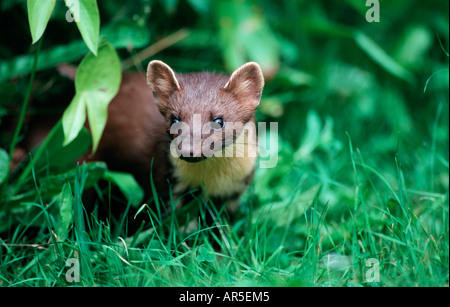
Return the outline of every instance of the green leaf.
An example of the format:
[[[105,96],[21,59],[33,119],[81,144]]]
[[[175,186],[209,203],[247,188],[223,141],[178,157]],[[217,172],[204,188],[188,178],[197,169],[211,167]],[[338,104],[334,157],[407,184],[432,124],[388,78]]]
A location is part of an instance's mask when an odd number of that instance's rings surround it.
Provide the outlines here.
[[[136,21],[124,18],[123,19],[117,20],[102,28],[101,33],[102,36],[106,36],[109,42],[114,45],[115,49],[122,48],[140,48],[148,46],[150,42],[150,32],[149,28],[144,25],[140,24]]]
[[[412,25],[407,28],[403,35],[401,35],[399,46],[396,48],[396,52],[394,53],[394,57],[400,63],[406,67],[411,70],[419,70],[423,64],[423,62],[427,57],[427,55],[433,43],[433,34],[429,28],[423,25]]]
[[[148,29],[140,25],[136,22],[125,19],[115,22],[105,27],[101,32],[102,36],[106,36],[108,40],[116,49],[123,48],[140,48],[148,45],[150,41],[150,33]],[[65,45],[61,45],[41,51],[39,57],[39,61],[37,64],[37,71],[52,68],[63,62],[67,63],[77,60],[85,55],[89,51],[85,43],[81,40],[77,40]],[[7,60],[0,60],[0,81],[8,80],[13,77],[19,77],[30,73],[33,65],[34,55],[30,54],[19,55]],[[204,38],[210,42],[210,37]]]
[[[60,174],[48,176],[39,180],[40,192],[44,199],[48,199],[61,192],[61,186],[68,182],[73,186],[74,186],[77,173],[76,169],[72,168],[72,169],[66,172]],[[83,188],[88,188],[94,186],[104,175],[107,170],[107,165],[103,162],[92,162],[84,165],[87,175],[86,181]]]
[[[290,85],[295,86],[305,86],[310,85],[314,82],[314,77],[306,72],[301,70],[297,70],[297,69],[286,66],[282,67],[277,75],[277,78],[287,81]]]
[[[187,1],[195,11],[199,14],[208,14],[210,10],[211,2],[212,1],[204,0],[189,0]]]
[[[178,4],[179,0],[164,0],[160,2],[164,8],[167,14],[172,14],[176,11]]]
[[[262,68],[265,75],[272,77],[275,75],[279,68],[279,64],[280,52],[279,43],[275,35],[262,17],[262,16],[255,15],[244,22],[241,28],[245,29],[242,33],[242,37],[249,59],[258,63]]]
[[[357,44],[370,58],[387,71],[393,75],[408,82],[413,82],[414,78],[412,74],[407,70],[400,65],[369,37],[362,32],[357,30],[354,34],[354,39]]]
[[[63,186],[62,190],[59,196],[59,210],[56,222],[55,232],[57,237],[59,241],[64,241],[67,236],[70,226],[73,220],[72,207],[72,202],[73,198],[70,185],[67,181]]]
[[[320,141],[322,130],[322,125],[319,115],[314,111],[312,110],[307,113],[306,129],[301,145],[294,155],[294,160],[296,161],[310,158],[311,153],[315,150],[320,143]]]
[[[97,56],[99,42],[100,20],[98,8],[96,0],[65,0],[66,5],[69,9],[84,41],[93,54]]]
[[[0,148],[0,185],[4,182],[7,177],[8,173],[9,163],[9,158],[8,154],[5,150]]]
[[[27,4],[28,16],[29,24],[32,37],[32,44],[36,43],[40,39],[44,32],[55,6],[56,2],[55,0],[27,0]]]
[[[199,255],[197,256],[197,260],[201,262],[214,262],[216,259],[214,253],[211,249],[207,249],[206,247],[202,246],[200,246],[199,251]]]
[[[142,189],[131,174],[119,172],[107,171],[104,176],[105,179],[110,181],[117,185],[120,190],[131,204],[136,207],[142,204],[143,196],[144,198],[144,193]]]
[[[87,108],[89,125],[93,141],[93,145],[92,152],[96,152],[99,143],[104,129],[106,125],[107,119],[107,113],[108,105],[117,92],[110,96],[95,95],[98,94],[93,92],[86,104]]]
[[[65,138],[62,146],[66,146],[72,142],[76,138],[83,127],[86,119],[86,104],[84,98],[83,100],[83,95],[77,93],[71,103],[66,110],[63,115],[62,120]]]
[[[216,2],[216,20],[218,21],[220,30],[220,40],[222,47],[224,60],[228,69],[232,71],[249,60],[254,61],[259,63],[264,73],[267,77],[273,77],[279,68],[280,60],[280,46],[274,33],[268,24],[263,14],[255,10],[251,2],[229,1],[220,0]]]
[[[37,71],[40,71],[44,69],[52,68],[58,64],[64,62],[71,62],[80,58],[88,52],[88,50],[84,42],[80,40],[81,41],[75,41],[67,45],[56,46],[56,47],[41,51],[39,56],[39,60],[37,64]],[[26,75],[30,73],[33,65],[34,55],[19,55],[7,60],[0,61],[0,82],[14,77],[18,77]]]
[[[86,108],[88,113],[89,127],[90,127],[93,141],[93,152],[95,152],[106,124],[107,112],[108,105],[117,93],[120,85],[121,75],[120,60],[114,48],[109,44],[100,47],[97,58],[91,53],[86,56],[79,66],[75,80],[76,95],[69,106],[64,113],[62,121],[64,130],[65,139],[64,144],[66,145],[73,141],[83,127],[86,117]]]

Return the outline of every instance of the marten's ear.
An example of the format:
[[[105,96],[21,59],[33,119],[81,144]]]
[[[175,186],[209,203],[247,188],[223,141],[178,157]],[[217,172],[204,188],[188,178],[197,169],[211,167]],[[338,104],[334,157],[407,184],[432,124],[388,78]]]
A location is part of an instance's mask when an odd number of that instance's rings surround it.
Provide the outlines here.
[[[149,63],[147,71],[147,83],[153,92],[158,104],[158,98],[169,98],[171,94],[180,89],[180,86],[173,70],[167,65],[161,61],[155,60]]]
[[[249,62],[234,71],[224,88],[224,90],[228,91],[234,94],[243,101],[251,104],[255,109],[259,104],[264,84],[264,79],[262,71],[260,67],[257,63],[253,62]]]

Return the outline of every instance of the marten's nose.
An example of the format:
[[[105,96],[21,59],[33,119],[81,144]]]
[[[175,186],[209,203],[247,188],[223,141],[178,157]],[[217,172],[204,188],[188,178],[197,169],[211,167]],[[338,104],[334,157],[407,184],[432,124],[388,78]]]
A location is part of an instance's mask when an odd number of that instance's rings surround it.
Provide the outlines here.
[[[193,157],[194,153],[194,148],[192,142],[185,142],[188,140],[186,140],[182,142],[181,143],[179,146],[179,152],[182,158],[183,157]]]
[[[202,155],[201,148],[201,143],[195,143],[194,144],[193,139],[191,135],[190,137],[186,138],[180,143],[178,147],[179,149],[180,159],[182,159],[188,162],[198,162],[204,159]]]

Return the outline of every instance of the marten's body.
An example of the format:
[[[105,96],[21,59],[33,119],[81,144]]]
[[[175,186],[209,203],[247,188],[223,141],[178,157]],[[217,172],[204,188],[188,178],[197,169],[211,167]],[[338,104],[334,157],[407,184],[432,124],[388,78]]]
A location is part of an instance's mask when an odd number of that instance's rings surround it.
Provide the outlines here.
[[[254,111],[258,105],[264,81],[259,66],[255,63],[248,63],[239,69],[231,76],[210,73],[176,74],[165,64],[159,61],[154,61],[149,64],[146,81],[145,76],[135,73],[124,73],[121,87],[118,94],[109,105],[108,121],[97,151],[90,159],[105,161],[111,169],[132,173],[147,193],[151,192],[149,179],[151,170],[156,189],[160,193],[168,192],[169,182],[175,194],[180,195],[193,189],[201,190],[210,198],[228,202],[233,208],[254,174],[256,155],[249,155],[247,147],[256,145],[256,138],[244,138],[244,130],[232,131],[231,142],[225,143],[226,129],[219,129],[203,132],[196,131],[195,116],[201,121],[202,126],[219,118],[223,125],[238,123],[243,125],[255,122]],[[215,151],[223,151],[240,143],[247,154],[216,157],[205,157],[205,153],[195,150],[195,142],[204,142],[209,137],[215,137],[221,148],[209,148]],[[178,157],[170,152],[170,144],[180,134],[170,132],[175,117],[177,122],[185,123],[190,129],[184,138],[193,142],[188,146],[177,144],[177,149],[182,156]],[[215,130],[220,132],[213,136]]]
[[[173,199],[193,189],[203,192],[209,198],[223,202],[234,208],[253,176],[256,155],[248,155],[249,147],[256,147],[256,135],[248,136],[247,131],[238,125],[236,129],[229,131],[225,128],[233,127],[233,122],[244,126],[255,122],[255,110],[259,103],[264,83],[262,72],[257,63],[248,63],[239,68],[230,76],[205,72],[188,74],[175,74],[169,66],[159,61],[152,61],[148,67],[147,75],[128,72],[123,74],[120,90],[108,107],[108,120],[97,150],[93,155],[88,153],[81,159],[87,161],[105,161],[109,169],[131,173],[143,188],[147,197],[152,196],[150,181],[150,173],[160,198],[168,195],[169,190],[175,194]],[[231,150],[242,155],[208,156],[198,145],[209,139],[215,142],[206,148],[215,154]],[[60,66],[60,72],[70,78],[75,79],[76,68],[69,66]],[[196,119],[203,126],[211,122],[213,130],[199,131],[196,125]],[[176,123],[183,123],[189,131],[169,131]],[[170,147],[178,137],[184,140],[175,145],[178,156],[171,152]]]

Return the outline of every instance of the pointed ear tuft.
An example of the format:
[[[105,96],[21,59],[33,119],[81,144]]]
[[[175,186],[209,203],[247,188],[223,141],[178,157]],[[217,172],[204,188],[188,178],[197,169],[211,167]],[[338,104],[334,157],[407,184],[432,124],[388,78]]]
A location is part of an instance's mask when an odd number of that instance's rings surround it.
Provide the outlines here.
[[[162,61],[154,60],[149,63],[147,70],[147,84],[152,90],[156,98],[162,97],[163,98],[169,98],[171,94],[180,89],[180,86],[178,81],[173,70],[166,64]]]
[[[255,108],[259,105],[264,85],[264,79],[262,71],[260,67],[257,63],[253,62],[249,62],[234,71],[224,88],[224,90],[228,91],[234,94],[245,102],[251,104]]]

